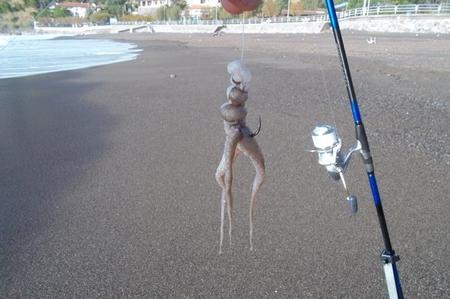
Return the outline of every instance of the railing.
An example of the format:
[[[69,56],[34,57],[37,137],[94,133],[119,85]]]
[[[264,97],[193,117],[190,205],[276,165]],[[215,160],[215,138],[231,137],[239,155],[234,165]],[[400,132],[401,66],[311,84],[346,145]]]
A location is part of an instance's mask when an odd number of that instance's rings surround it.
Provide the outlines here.
[[[383,5],[371,6],[367,8],[360,8],[339,12],[338,15],[339,18],[344,18],[360,16],[387,15],[410,15],[433,14],[431,15],[450,14],[450,3],[443,3],[441,4],[421,4],[413,5],[415,4],[397,5]]]
[[[248,18],[244,19],[245,24],[277,23],[298,22],[318,22],[326,20],[326,15],[325,14],[321,15],[300,16],[286,17],[265,17],[267,18],[256,17]],[[212,20],[206,20],[188,19],[184,20],[182,19],[177,21],[159,21],[151,22],[151,24],[156,25],[172,25],[176,24],[181,25],[181,24],[188,25],[205,25],[228,24],[241,24],[242,19],[234,19]],[[122,22],[119,24],[137,24],[135,23],[130,23]]]
[[[338,18],[343,19],[347,18],[367,16],[410,15],[437,15],[450,14],[450,3],[442,3],[440,4],[426,4],[386,5],[378,5],[365,8],[359,8],[338,12]],[[255,17],[244,19],[245,24],[279,23],[300,22],[321,22],[328,21],[328,16],[324,10],[323,14],[311,15],[306,16],[276,17],[265,18],[259,17]],[[191,19],[181,19],[176,21],[135,22],[118,22],[117,25],[141,25],[145,24],[152,25],[207,25],[230,24],[240,24],[242,19],[205,20]]]

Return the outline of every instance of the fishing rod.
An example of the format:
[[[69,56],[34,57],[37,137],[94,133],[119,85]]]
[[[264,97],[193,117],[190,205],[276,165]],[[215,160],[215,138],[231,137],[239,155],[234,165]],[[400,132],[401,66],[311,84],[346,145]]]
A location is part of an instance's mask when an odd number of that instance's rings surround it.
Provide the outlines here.
[[[344,178],[344,174],[354,153],[359,153],[362,158],[367,174],[380,226],[385,248],[381,254],[381,259],[384,265],[384,270],[389,296],[392,299],[396,298],[403,299],[403,294],[399,275],[396,264],[399,260],[399,256],[395,254],[390,239],[375,175],[373,160],[370,152],[369,145],[359,108],[354,89],[350,70],[338,20],[333,0],[325,0],[330,21],[341,64],[353,117],[355,126],[356,140],[356,144],[345,154],[341,152],[342,143],[335,128],[328,125],[319,125],[315,127],[312,133],[312,137],[315,148],[314,152],[318,152],[319,164],[325,166],[331,177],[336,180],[341,180],[347,193],[347,199],[354,214],[357,210],[357,198],[349,192]]]

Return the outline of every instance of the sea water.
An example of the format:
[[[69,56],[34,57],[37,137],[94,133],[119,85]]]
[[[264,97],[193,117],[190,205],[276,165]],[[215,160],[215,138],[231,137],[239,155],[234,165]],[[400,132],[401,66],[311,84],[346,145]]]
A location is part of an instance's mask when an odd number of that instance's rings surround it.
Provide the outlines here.
[[[0,79],[25,76],[60,71],[78,69],[132,60],[137,57],[139,50],[135,44],[102,39],[79,39],[59,37],[55,39],[56,36],[48,35],[30,35],[26,36],[0,36]]]

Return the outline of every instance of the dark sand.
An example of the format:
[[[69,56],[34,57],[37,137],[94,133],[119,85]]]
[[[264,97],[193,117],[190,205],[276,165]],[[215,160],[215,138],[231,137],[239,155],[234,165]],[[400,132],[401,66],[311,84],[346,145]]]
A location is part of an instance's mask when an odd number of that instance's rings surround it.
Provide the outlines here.
[[[359,197],[360,213],[350,217],[342,186],[331,181],[317,163],[315,155],[304,151],[311,146],[310,133],[315,124],[322,122],[336,123],[347,147],[354,140],[353,124],[332,36],[328,33],[319,35],[280,35],[248,36],[246,59],[254,75],[248,106],[248,123],[255,129],[260,114],[263,122],[262,132],[257,138],[266,156],[268,178],[260,193],[256,211],[255,252],[248,251],[248,203],[254,171],[248,160],[241,156],[235,168],[235,207],[234,246],[218,256],[220,190],[214,179],[214,173],[221,156],[224,134],[218,108],[225,100],[225,90],[228,85],[226,63],[239,57],[240,35],[213,38],[208,35],[116,35],[112,38],[135,41],[144,51],[135,61],[87,69],[0,81],[0,297],[59,298],[65,297],[230,298],[323,298],[327,297],[380,298],[387,296],[379,254],[383,246],[375,210],[362,164],[357,158],[351,163],[348,179],[351,191]],[[376,45],[368,45],[365,40],[369,35],[344,33],[356,89],[375,161],[379,184],[394,248],[401,257],[399,269],[407,298],[450,298],[450,174],[450,38],[440,36],[378,35]]]

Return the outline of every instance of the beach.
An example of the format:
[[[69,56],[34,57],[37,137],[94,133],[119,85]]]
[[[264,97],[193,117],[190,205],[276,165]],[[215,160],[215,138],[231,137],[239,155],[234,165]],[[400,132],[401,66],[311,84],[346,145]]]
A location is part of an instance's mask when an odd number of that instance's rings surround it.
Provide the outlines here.
[[[222,154],[225,135],[218,108],[226,101],[225,90],[230,85],[226,65],[241,56],[241,35],[212,36],[208,34],[122,34],[78,37],[83,38],[107,38],[135,43],[142,51],[136,60],[91,68],[19,78],[0,80],[0,297],[58,297],[237,298],[326,298],[330,297],[386,298],[387,294],[380,255],[383,245],[375,209],[363,164],[356,156],[346,176],[350,191],[358,197],[359,213],[351,215],[342,186],[328,177],[312,150],[311,131],[319,123],[335,124],[347,150],[354,142],[354,126],[332,33],[311,35],[246,35],[244,58],[253,74],[247,105],[247,123],[254,131],[261,115],[262,131],[256,138],[265,156],[267,179],[259,193],[255,212],[254,251],[248,251],[248,208],[254,171],[252,164],[242,155],[234,167],[234,220],[232,249],[225,243],[223,255],[218,255],[221,191],[213,176]],[[448,128],[450,124],[450,37],[433,35],[377,34],[375,44],[367,43],[368,34],[344,32],[344,39],[357,95],[373,156],[380,190],[393,246],[401,259],[398,266],[406,298],[450,298],[450,199],[450,140]]]

